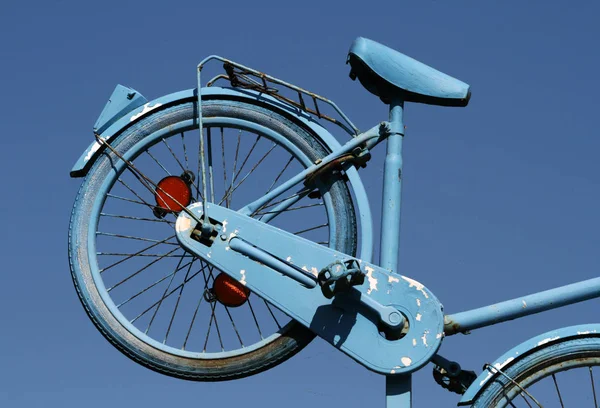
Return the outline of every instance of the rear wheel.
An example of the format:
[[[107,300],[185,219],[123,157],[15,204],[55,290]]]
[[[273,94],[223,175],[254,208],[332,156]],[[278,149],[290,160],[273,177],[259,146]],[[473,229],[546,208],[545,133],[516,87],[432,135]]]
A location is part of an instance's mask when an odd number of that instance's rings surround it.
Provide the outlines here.
[[[315,337],[311,332],[259,297],[242,291],[206,262],[185,252],[175,238],[174,223],[181,205],[200,200],[205,187],[208,201],[236,209],[258,198],[328,153],[327,149],[314,135],[287,118],[262,107],[235,101],[208,100],[202,106],[207,169],[206,186],[201,185],[199,135],[194,103],[184,103],[155,112],[126,130],[111,145],[116,154],[107,149],[93,165],[78,194],[72,214],[69,236],[70,263],[76,289],[91,319],[108,340],[128,356],[147,367],[172,376],[196,380],[225,380],[254,374],[269,368],[292,356]],[[300,190],[288,194],[299,201],[274,217],[273,208],[288,196],[275,199],[251,215],[285,230],[351,255],[355,254],[357,231],[354,210],[349,189],[341,176],[313,191]],[[147,183],[130,169],[124,160],[130,162],[153,183]]]

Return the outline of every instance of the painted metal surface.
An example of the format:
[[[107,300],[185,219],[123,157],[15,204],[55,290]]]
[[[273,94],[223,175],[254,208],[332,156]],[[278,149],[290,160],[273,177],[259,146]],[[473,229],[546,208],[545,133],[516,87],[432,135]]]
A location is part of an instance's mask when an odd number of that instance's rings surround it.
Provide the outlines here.
[[[388,104],[393,97],[401,97],[407,102],[417,102],[436,105],[449,106],[466,106],[470,98],[469,85],[388,47],[368,39],[360,37],[355,40],[350,49],[348,62],[352,65],[351,77],[358,77],[362,84],[372,93],[380,97]]]
[[[314,132],[331,151],[336,151],[342,146],[334,136],[312,119],[311,116],[294,107],[272,98],[268,95],[260,94],[254,91],[214,87],[202,88],[202,98],[233,98],[251,103],[267,103],[274,111],[283,112]],[[360,222],[360,257],[366,261],[372,261],[373,251],[373,221],[369,201],[363,184],[356,169],[351,166],[345,170],[355,195],[356,206]],[[112,140],[126,128],[140,120],[156,108],[165,108],[172,105],[196,100],[196,89],[189,89],[160,97],[129,112],[111,125],[99,136],[108,142]],[[70,173],[71,177],[84,177],[100,153],[101,144],[95,140],[83,153],[73,167]]]
[[[141,106],[147,102],[145,97],[135,90],[121,85],[117,85],[93,127],[94,134],[101,134],[111,125],[131,111]]]
[[[318,271],[337,260],[346,260],[348,256],[312,242],[223,207],[208,204],[207,213],[222,226],[220,234],[209,247],[192,238],[192,232],[197,225],[188,214],[181,212],[176,224],[177,238],[182,246],[231,276],[302,324],[309,328],[331,344],[371,370],[385,375],[406,374],[414,371],[426,364],[440,346],[443,335],[443,315],[440,303],[426,287],[410,278],[395,274],[370,263],[359,261],[362,269],[366,271],[366,283],[341,296],[327,299],[318,288],[307,288],[296,281],[231,248],[231,241],[242,240],[309,276],[316,276]],[[360,296],[368,296],[381,305],[392,306],[404,315],[410,326],[408,333],[398,340],[388,340],[380,334],[378,315],[362,305]],[[188,207],[202,217],[203,211],[201,203],[195,203]]]
[[[404,124],[403,120],[404,106],[404,102],[398,99],[393,101],[390,107],[390,135],[387,140],[387,151],[384,166],[384,176],[382,205],[380,266],[391,271],[396,271],[398,266],[398,260],[400,225],[401,201],[402,173],[402,145],[404,133]]]
[[[472,310],[445,316],[445,335],[450,335],[483,327],[552,309],[594,298],[600,297],[600,277],[583,281],[536,293]]]
[[[537,336],[526,341],[513,348],[494,361],[491,366],[497,369],[504,370],[525,356],[541,348],[559,344],[566,340],[593,334],[600,336],[600,324],[585,324],[557,329]],[[492,372],[488,370],[484,370],[467,390],[459,402],[458,406],[470,405],[477,397],[490,381],[500,375],[498,372]]]

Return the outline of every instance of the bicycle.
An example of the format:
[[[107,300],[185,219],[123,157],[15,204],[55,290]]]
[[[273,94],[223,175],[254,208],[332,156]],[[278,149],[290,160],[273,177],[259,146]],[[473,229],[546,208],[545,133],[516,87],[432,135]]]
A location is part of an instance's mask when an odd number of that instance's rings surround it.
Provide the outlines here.
[[[389,106],[389,119],[362,133],[331,100],[217,55],[205,58],[197,67],[198,88],[168,95],[149,102],[139,92],[118,84],[94,126],[95,140],[72,168],[71,177],[86,177],[76,198],[69,229],[69,257],[74,283],[85,310],[100,332],[119,350],[138,363],[166,375],[197,381],[229,380],[260,373],[292,357],[317,335],[367,368],[386,377],[387,407],[411,407],[410,375],[432,361],[436,381],[446,389],[464,395],[458,405],[511,406],[523,400],[528,406],[543,406],[530,387],[544,379],[554,385],[563,404],[555,373],[582,367],[597,407],[592,366],[599,364],[600,344],[598,325],[571,326],[543,334],[517,346],[486,367],[479,376],[437,353],[445,337],[600,296],[600,277],[453,315],[444,315],[442,304],[422,283],[397,273],[402,175],[403,106],[407,102],[463,107],[470,101],[469,85],[373,41],[359,37],[351,46],[348,58],[352,77]],[[373,147],[387,141],[384,178],[381,246],[379,265],[373,262],[372,220],[368,198],[357,171],[369,162]],[[202,86],[201,73],[210,61],[221,61],[225,70]],[[352,139],[341,146],[322,123],[328,123],[347,132]],[[230,87],[213,86],[220,80],[229,81]]]

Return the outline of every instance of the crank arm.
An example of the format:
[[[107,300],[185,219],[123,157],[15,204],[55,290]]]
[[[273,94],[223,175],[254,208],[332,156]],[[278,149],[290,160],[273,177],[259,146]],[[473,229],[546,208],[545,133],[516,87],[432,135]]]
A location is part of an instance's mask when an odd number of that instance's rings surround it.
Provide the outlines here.
[[[443,333],[443,319],[442,306],[432,293],[420,283],[366,262],[358,260],[362,270],[366,271],[365,283],[330,299],[325,297],[315,283],[319,270],[335,262],[353,259],[347,255],[317,244],[231,210],[209,203],[207,209],[218,233],[209,240],[199,240],[194,233],[198,225],[194,218],[202,220],[203,212],[202,203],[194,203],[187,208],[195,217],[181,211],[176,224],[177,238],[185,249],[229,275],[269,302],[366,367],[381,374],[405,374],[419,369],[431,359],[441,344]],[[400,314],[405,327],[401,334],[387,338],[380,335],[382,318],[397,320],[397,316],[390,316],[394,312]]]

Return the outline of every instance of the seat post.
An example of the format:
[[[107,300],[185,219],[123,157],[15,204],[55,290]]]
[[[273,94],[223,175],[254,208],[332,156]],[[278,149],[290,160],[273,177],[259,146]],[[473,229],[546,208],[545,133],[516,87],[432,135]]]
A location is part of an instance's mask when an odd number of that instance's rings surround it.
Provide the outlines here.
[[[380,266],[397,273],[400,225],[401,196],[402,176],[402,145],[404,133],[404,124],[403,120],[404,104],[404,100],[399,97],[393,99],[390,105],[389,119],[391,127],[391,131],[390,135],[387,139],[387,151],[384,166],[383,198],[382,205],[380,253]]]

